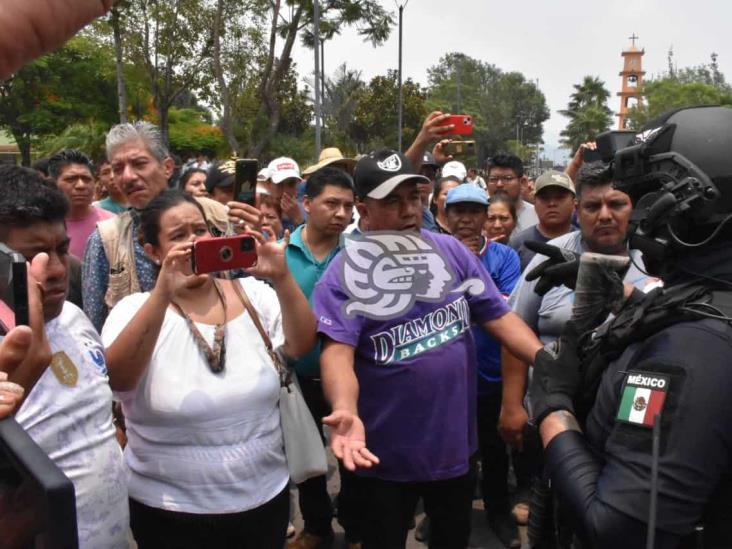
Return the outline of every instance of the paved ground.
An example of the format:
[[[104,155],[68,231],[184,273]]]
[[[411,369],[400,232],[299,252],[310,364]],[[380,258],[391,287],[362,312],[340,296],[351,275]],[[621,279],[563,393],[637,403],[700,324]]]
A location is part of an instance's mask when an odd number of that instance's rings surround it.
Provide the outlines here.
[[[482,501],[476,500],[473,505],[472,530],[470,544],[470,549],[500,549],[504,547],[491,531],[484,518]],[[329,451],[329,476],[328,489],[332,497],[339,491],[339,480],[334,458]],[[342,530],[334,519],[333,525],[336,532],[336,538],[331,549],[340,549],[345,548],[345,542]],[[296,495],[291,500],[295,509],[294,524],[299,532],[302,527],[302,520],[297,503]],[[414,540],[414,529],[408,535],[407,549],[424,549],[426,545]],[[421,512],[416,518],[417,525],[424,516]],[[525,540],[525,532],[520,531],[523,540]]]

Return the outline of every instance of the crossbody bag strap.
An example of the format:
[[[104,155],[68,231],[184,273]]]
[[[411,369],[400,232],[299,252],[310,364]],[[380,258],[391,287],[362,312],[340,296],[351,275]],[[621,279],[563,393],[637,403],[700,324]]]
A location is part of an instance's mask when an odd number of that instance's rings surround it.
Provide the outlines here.
[[[271,340],[262,325],[258,315],[241,285],[237,279],[232,281],[235,291],[252,320],[260,335],[264,343],[268,353],[272,361],[273,365],[279,376],[281,386],[289,388],[291,381],[291,371],[285,366],[277,353],[273,348]]]
[[[274,352],[271,341],[264,329],[259,318],[259,317],[249,299],[238,280],[236,279],[232,281],[234,289],[241,302],[251,318],[261,337],[265,344],[265,346],[269,353]]]

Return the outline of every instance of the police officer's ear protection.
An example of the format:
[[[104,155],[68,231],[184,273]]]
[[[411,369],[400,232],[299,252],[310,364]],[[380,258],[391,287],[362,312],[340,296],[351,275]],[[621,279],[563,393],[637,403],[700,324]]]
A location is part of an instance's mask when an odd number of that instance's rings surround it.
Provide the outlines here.
[[[699,242],[688,242],[690,230],[706,225],[716,226],[721,221],[716,214],[720,193],[717,187],[704,172],[682,155],[670,150],[676,124],[664,124],[649,131],[638,134],[632,145],[615,152],[613,160],[613,176],[616,188],[630,195],[634,208],[629,225],[628,235],[630,247],[643,251],[644,257],[661,260],[674,250],[696,246]]]

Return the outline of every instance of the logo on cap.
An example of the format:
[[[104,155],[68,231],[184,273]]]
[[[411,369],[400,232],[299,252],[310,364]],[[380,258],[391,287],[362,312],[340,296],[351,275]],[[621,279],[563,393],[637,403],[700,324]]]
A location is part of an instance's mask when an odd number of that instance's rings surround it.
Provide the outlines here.
[[[377,165],[383,170],[391,172],[397,172],[402,168],[402,164],[401,160],[397,154],[393,154],[383,160],[377,162]]]
[[[278,163],[275,168],[279,171],[286,170],[292,170],[294,169],[294,165],[292,163],[288,162],[284,162],[282,163]]]

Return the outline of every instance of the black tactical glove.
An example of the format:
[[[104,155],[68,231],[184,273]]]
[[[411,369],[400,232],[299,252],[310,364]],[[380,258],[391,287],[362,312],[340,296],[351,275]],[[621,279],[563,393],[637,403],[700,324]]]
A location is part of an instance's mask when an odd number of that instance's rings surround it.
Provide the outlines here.
[[[563,285],[573,289],[575,288],[579,266],[580,254],[559,247],[536,241],[525,241],[526,248],[539,254],[549,257],[526,274],[526,281],[539,280],[535,287],[535,292],[542,297],[553,287]]]
[[[579,329],[573,321],[569,321],[565,327],[559,340],[548,344],[535,355],[530,391],[532,423],[537,426],[550,412],[558,410],[566,410],[574,413],[574,399],[578,391],[581,379],[580,370],[580,360],[578,355]]]

